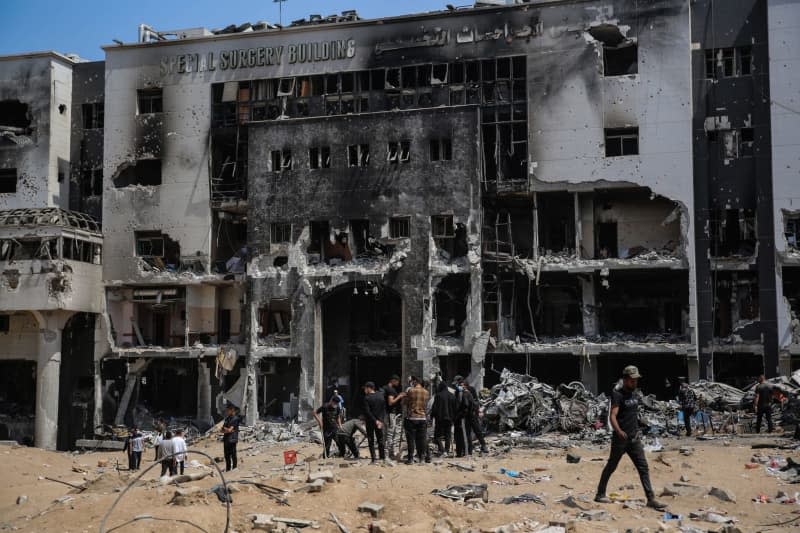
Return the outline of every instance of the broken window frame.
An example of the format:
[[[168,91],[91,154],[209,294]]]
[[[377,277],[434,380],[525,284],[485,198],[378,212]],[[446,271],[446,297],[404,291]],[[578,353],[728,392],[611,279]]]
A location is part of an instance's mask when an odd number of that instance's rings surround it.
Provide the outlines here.
[[[452,142],[450,138],[435,138],[429,140],[429,151],[430,161],[434,162],[443,161],[452,161]]]
[[[101,165],[100,167],[90,168],[83,168],[80,173],[81,187],[81,193],[83,197],[102,196],[103,192],[103,169]]]
[[[431,215],[431,234],[434,239],[449,239],[455,237],[455,231],[454,216],[450,214]]]
[[[152,88],[150,89],[141,89],[137,91],[137,115],[154,114],[163,113],[163,90],[160,88]]]
[[[270,244],[274,245],[291,244],[292,240],[292,224],[289,222],[272,222],[270,225]]]
[[[795,250],[800,250],[800,215],[784,216],[784,235],[788,248]]]
[[[605,144],[605,157],[621,157],[639,155],[639,127],[627,127],[625,128],[604,128]],[[619,153],[615,153],[616,151],[611,149],[618,143]],[[635,144],[630,142],[635,140]]]
[[[359,167],[364,168],[369,166],[369,144],[355,144],[351,145],[348,145],[346,155],[348,163],[348,167],[355,168]]]
[[[638,44],[636,39],[627,39],[615,46],[603,45],[603,73],[604,77],[611,77],[626,76],[638,74]],[[632,48],[634,57],[626,69],[621,68],[621,66],[609,56],[616,55],[621,56]]]
[[[291,335],[291,306],[288,299],[274,298],[260,306],[258,310],[258,337],[263,338],[273,335],[279,338],[289,339]],[[277,328],[270,328],[270,326],[277,321]],[[282,322],[284,327],[280,327]],[[277,329],[277,332],[272,330]]]
[[[165,244],[165,239],[163,233],[156,231],[136,231],[134,243],[134,255],[138,257],[147,258],[154,258],[152,257],[164,258],[166,249]]]
[[[84,130],[104,129],[104,102],[98,102],[86,103],[82,104],[82,122]]]
[[[389,220],[389,236],[393,239],[410,238],[410,234],[411,216],[400,216],[398,217],[391,217]]]
[[[313,170],[326,169],[331,167],[331,151],[329,146],[314,146],[309,148],[309,169]]]
[[[279,150],[271,150],[271,162],[272,172],[277,173],[293,169],[293,159],[291,149],[284,148]]]
[[[725,78],[742,77],[752,75],[754,70],[752,50],[752,46],[741,46],[743,47],[711,48],[705,50],[705,78],[716,80]]]
[[[18,169],[9,167],[7,168],[0,168],[0,194],[16,194],[18,186]]]

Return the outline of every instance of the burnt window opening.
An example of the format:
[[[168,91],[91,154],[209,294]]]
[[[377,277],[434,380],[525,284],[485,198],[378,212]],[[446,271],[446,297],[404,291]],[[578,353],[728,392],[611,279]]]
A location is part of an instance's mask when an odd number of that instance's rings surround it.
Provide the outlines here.
[[[369,144],[360,144],[356,145],[347,145],[347,158],[349,167],[365,167],[369,166]]]
[[[86,169],[81,169],[80,180],[81,193],[83,197],[97,196],[101,196],[103,189],[103,170],[101,166],[100,168]]]
[[[354,256],[361,257],[371,255],[370,250],[368,245],[371,243],[369,220],[363,219],[354,219],[349,221],[350,240],[349,243],[351,249]]]
[[[83,129],[104,129],[104,102],[97,102],[95,103],[84,103],[82,107]]]
[[[600,24],[589,29],[588,33],[595,39],[601,42],[603,47],[604,76],[614,76],[634,74],[638,73],[638,47],[635,39],[628,38],[623,35],[618,26],[611,24]]]
[[[751,75],[753,71],[752,47],[748,46],[734,48],[723,48],[709,49],[705,50],[705,77],[708,79],[717,79]]]
[[[69,238],[64,237],[62,244],[62,257],[66,259],[101,265],[102,248],[100,244],[93,243],[79,239]]]
[[[230,129],[213,131],[211,139],[211,160],[212,168],[211,191],[211,207],[217,209],[227,203],[236,202],[247,198],[248,139],[247,128]]]
[[[271,151],[271,163],[273,172],[280,172],[286,170],[291,170],[293,166],[292,150],[286,149],[276,150]]]
[[[436,327],[435,329],[436,335],[458,337],[462,335],[464,324],[467,318],[467,303],[470,292],[470,281],[469,274],[452,274],[445,277],[436,288],[434,295],[434,315]]]
[[[596,233],[595,255],[597,259],[619,258],[618,235],[618,231],[617,222],[613,221],[597,222],[595,229]]]
[[[291,309],[289,299],[271,299],[268,304],[259,309],[259,337],[263,338],[268,337],[289,339],[291,329]]]
[[[439,250],[446,253],[446,260],[454,256],[455,248],[456,227],[454,223],[453,215],[433,215],[431,218],[431,234]]]
[[[525,339],[570,337],[583,334],[583,322],[581,310],[581,290],[577,278],[560,273],[548,273],[542,275],[538,283],[520,275],[509,283],[499,283],[503,287],[507,286],[514,290],[502,290],[501,296],[504,304],[514,310],[506,315],[511,317],[521,338]]]
[[[394,141],[388,143],[387,159],[390,164],[407,163],[410,159],[410,141]]]
[[[8,333],[10,329],[10,315],[5,314],[1,314],[3,315],[0,315],[0,333]]]
[[[330,242],[330,223],[327,221],[310,221],[310,238],[309,245],[306,251],[310,254],[309,261],[312,263],[324,260],[325,245]]]
[[[179,244],[171,239],[164,233],[157,231],[134,231],[135,243],[135,255],[145,260],[148,264],[161,270],[169,269],[176,270],[180,265],[180,248]]]
[[[785,216],[784,233],[787,245],[791,249],[796,250],[800,249],[800,215],[794,216]]]
[[[30,239],[10,239],[0,240],[0,260],[12,262],[38,259],[45,260],[50,260],[59,258],[58,247],[58,238],[52,237],[53,238]]]
[[[749,257],[755,253],[757,239],[756,234],[756,221],[754,209],[718,209],[712,211],[709,220],[711,243],[711,257],[744,256]]]
[[[537,213],[539,229],[539,255],[563,254],[565,253],[571,255],[575,253],[575,212],[574,197],[571,193],[563,192],[556,192],[552,193],[539,193],[537,204]]]
[[[20,128],[13,133],[25,133],[31,124],[31,119],[29,115],[29,108],[28,104],[23,103],[18,100],[2,100],[0,103],[0,126],[12,128]]]
[[[452,143],[450,138],[430,139],[430,161],[448,161],[452,160]]]
[[[735,333],[747,340],[757,340],[761,337],[757,328],[750,329],[746,327],[748,322],[759,320],[759,290],[757,274],[752,272],[728,272],[716,272],[714,283],[714,336],[718,338],[725,338]]]
[[[138,105],[137,110],[139,115],[146,114],[153,114],[163,112],[163,93],[161,88],[155,89],[143,89],[137,91],[137,101]]]
[[[290,244],[292,241],[292,227],[291,223],[279,222],[274,222],[270,224],[270,244]]]
[[[18,177],[16,168],[2,168],[0,171],[0,194],[13,194],[17,192],[17,187]]]
[[[739,131],[739,136],[738,140],[740,157],[753,157],[754,133],[753,128],[741,128]]]
[[[313,170],[324,168],[330,168],[331,164],[331,152],[329,146],[322,146],[318,147],[313,147],[309,148],[309,168]]]
[[[720,157],[726,160],[730,160],[745,157],[752,157],[754,154],[754,128],[746,127],[747,128],[719,130],[711,130],[707,132],[707,138],[710,143],[719,143]]]
[[[633,128],[605,128],[605,153],[606,157],[628,156],[639,154],[639,130],[637,126]]]
[[[124,166],[113,179],[114,186],[120,188],[133,185],[150,186],[162,185],[162,163],[161,159],[141,159],[132,164],[125,164]]]
[[[389,235],[391,239],[410,238],[410,217],[392,217],[389,221]]]

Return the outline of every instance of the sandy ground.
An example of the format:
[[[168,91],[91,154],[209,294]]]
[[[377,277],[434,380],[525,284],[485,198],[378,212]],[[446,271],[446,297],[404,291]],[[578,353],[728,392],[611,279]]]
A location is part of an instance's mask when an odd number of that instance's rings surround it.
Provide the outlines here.
[[[499,526],[530,521],[518,531],[534,531],[531,520],[542,524],[575,520],[581,511],[557,501],[572,494],[585,509],[606,509],[611,517],[603,521],[576,520],[575,531],[659,530],[662,514],[648,509],[625,508],[622,503],[600,505],[590,502],[608,450],[600,445],[576,448],[582,459],[578,464],[567,464],[564,449],[542,450],[521,449],[457,462],[475,467],[475,472],[462,471],[436,459],[432,464],[384,466],[340,460],[321,462],[318,457],[321,447],[311,444],[265,447],[240,442],[240,467],[227,480],[248,479],[291,490],[288,507],[278,504],[253,487],[244,486],[233,495],[231,531],[251,531],[250,513],[257,513],[316,520],[320,531],[339,531],[328,517],[333,511],[351,532],[367,530],[373,518],[356,510],[360,502],[369,501],[386,505],[381,518],[387,521],[393,530],[430,532],[437,519],[447,517],[460,529],[490,530]],[[10,530],[44,532],[97,532],[102,518],[131,478],[128,472],[115,470],[114,463],[127,464],[123,453],[60,453],[31,448],[2,446],[0,450],[0,531]],[[788,485],[767,474],[765,467],[745,468],[754,454],[791,456],[790,452],[775,449],[751,450],[754,438],[739,437],[729,441],[699,441],[688,439],[662,441],[666,451],[648,453],[653,482],[658,494],[666,483],[679,482],[682,475],[692,484],[722,487],[734,493],[738,503],[723,502],[712,496],[661,497],[673,513],[683,515],[709,506],[736,518],[741,531],[783,531],[800,529],[800,504],[754,503],[752,499],[761,494],[773,497],[780,489],[792,495],[800,485]],[[225,506],[212,494],[188,506],[169,505],[176,488],[158,485],[158,468],[152,469],[125,495],[108,522],[110,528],[140,515],[188,519],[210,532],[224,532]],[[431,490],[461,483],[488,483],[489,503],[455,502],[430,494]],[[629,460],[624,458],[608,489],[635,499],[643,497],[636,472]],[[332,468],[338,480],[318,493],[293,492],[304,483],[290,480],[324,468]],[[115,531],[199,531],[187,524],[168,521],[140,520]],[[531,503],[501,504],[502,497],[530,493],[542,496],[546,506]],[[283,449],[297,449],[303,465],[288,473],[283,469]],[[537,483],[513,479],[498,472],[501,467],[530,472],[531,477],[551,476]],[[209,440],[194,445],[214,457],[222,455],[222,444]],[[717,530],[719,525],[685,518],[683,523],[704,530]],[[42,476],[79,484],[89,481],[87,489],[79,492]],[[209,488],[220,481],[216,476],[184,485]],[[695,448],[690,456],[681,455],[677,449],[684,444]],[[153,450],[146,450],[143,465],[151,464]],[[762,527],[763,525],[799,519],[783,526]],[[17,505],[19,495],[27,495],[27,501]],[[187,468],[187,473],[198,472],[199,468]],[[55,500],[70,495],[64,503]],[[111,467],[98,467],[108,461]]]

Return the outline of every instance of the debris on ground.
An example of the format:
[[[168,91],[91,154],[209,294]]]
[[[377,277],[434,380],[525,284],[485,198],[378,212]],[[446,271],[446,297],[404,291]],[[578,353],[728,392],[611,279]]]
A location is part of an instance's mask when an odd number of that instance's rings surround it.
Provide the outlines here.
[[[484,503],[488,503],[488,488],[486,484],[465,484],[461,485],[451,485],[444,489],[435,489],[431,494],[458,501],[466,501],[472,499],[481,499]]]

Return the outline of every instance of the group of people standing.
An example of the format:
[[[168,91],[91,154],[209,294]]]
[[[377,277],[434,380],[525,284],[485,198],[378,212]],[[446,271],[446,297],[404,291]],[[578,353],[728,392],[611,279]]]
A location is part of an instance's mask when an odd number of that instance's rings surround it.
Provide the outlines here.
[[[168,473],[172,476],[184,473],[187,448],[183,429],[177,429],[174,434],[166,428],[164,424],[159,423],[156,428],[157,433],[153,441],[155,453],[154,460],[161,463],[161,477]],[[129,471],[139,471],[141,464],[141,458],[145,446],[144,437],[137,427],[133,427],[129,432],[123,450],[127,454]]]
[[[488,452],[479,420],[479,402],[477,392],[460,376],[456,376],[449,387],[445,381],[439,382],[433,395],[429,392],[431,384],[414,376],[409,377],[406,389],[401,389],[399,376],[393,375],[383,387],[378,388],[373,381],[366,382],[363,388],[364,395],[363,414],[358,419],[344,420],[341,398],[337,393],[315,411],[314,416],[322,431],[325,457],[330,456],[331,443],[336,442],[340,456],[344,457],[348,449],[355,459],[360,457],[354,435],[359,432],[366,436],[372,463],[387,459],[400,460],[402,439],[405,435],[407,449],[405,463],[432,461],[428,432],[432,423],[434,430],[433,441],[439,456],[450,455],[453,439],[457,458],[474,452],[473,436],[477,439],[482,453]]]

